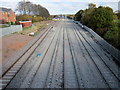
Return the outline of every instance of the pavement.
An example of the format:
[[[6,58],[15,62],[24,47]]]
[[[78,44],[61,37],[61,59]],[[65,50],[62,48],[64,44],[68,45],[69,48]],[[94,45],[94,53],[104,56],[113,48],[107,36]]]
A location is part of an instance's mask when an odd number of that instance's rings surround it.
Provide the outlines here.
[[[94,38],[92,38],[90,33],[80,27],[72,21],[68,20],[62,20],[57,22],[55,26],[50,30],[46,37],[42,42],[35,50],[31,56],[29,57],[27,61],[12,80],[7,87],[8,88],[118,88],[119,86],[120,77],[118,76],[120,67],[116,64],[111,55],[109,54],[96,42]]]

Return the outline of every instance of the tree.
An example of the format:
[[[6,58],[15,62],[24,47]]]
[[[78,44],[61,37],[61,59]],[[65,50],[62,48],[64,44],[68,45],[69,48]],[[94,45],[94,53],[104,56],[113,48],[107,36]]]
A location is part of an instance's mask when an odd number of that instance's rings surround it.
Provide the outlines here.
[[[120,18],[120,10],[118,10],[118,12],[116,14],[119,20]]]
[[[112,23],[114,18],[114,14],[112,9],[108,7],[97,7],[99,8],[95,8],[93,12],[91,12],[90,16],[89,25],[88,26],[92,27],[94,29],[99,28],[103,28],[111,26]]]
[[[28,1],[27,1],[25,5],[26,5],[25,9],[27,14],[30,15],[32,12],[32,4],[33,6],[32,2]]]
[[[25,14],[25,11],[24,6],[25,6],[23,1],[21,1],[20,3],[19,1],[16,11],[17,11],[21,14],[23,14],[21,15]]]
[[[20,15],[16,17],[17,21],[27,21],[32,20],[32,16],[28,15]]]
[[[16,9],[20,14],[25,15],[36,15],[41,16],[46,18],[50,16],[49,11],[45,8],[38,4],[37,6],[37,4],[33,4],[33,3],[29,1],[25,2],[26,1],[20,1],[18,4],[17,9]]]
[[[68,17],[66,18],[73,19],[74,17],[74,15],[64,15]]]
[[[120,50],[120,37],[119,39],[120,31],[120,21],[117,19],[120,19],[120,14],[118,11],[115,15],[113,12],[112,8],[100,6],[97,9],[95,4],[89,4],[88,6],[89,8],[83,11],[85,12],[82,13],[82,17],[80,14],[79,16],[78,13],[79,15],[79,11],[76,15],[76,17],[78,14],[78,18],[78,22],[80,20],[82,24],[84,24],[89,27],[91,28],[106,40],[118,49]]]
[[[94,8],[88,8],[90,9],[86,9],[83,13],[81,18],[81,22],[86,25],[88,26],[90,21],[91,15],[91,14],[94,10]]]
[[[80,21],[82,17],[82,15],[84,11],[83,10],[79,10],[81,11],[78,11],[75,15],[74,19],[77,21]]]

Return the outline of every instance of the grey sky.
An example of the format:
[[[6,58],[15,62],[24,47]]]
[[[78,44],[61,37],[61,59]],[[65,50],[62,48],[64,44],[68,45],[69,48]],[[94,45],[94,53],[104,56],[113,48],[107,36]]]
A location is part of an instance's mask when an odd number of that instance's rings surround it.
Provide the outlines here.
[[[103,1],[99,0],[85,0],[81,2],[81,0],[28,0],[36,4],[40,4],[45,7],[49,10],[50,14],[75,14],[78,10],[82,9],[86,9],[88,7],[88,3],[94,3],[98,6],[102,5],[103,6],[107,6],[111,7],[114,11],[118,10],[118,1],[120,0],[114,0],[114,3],[113,0],[101,0]],[[12,8],[14,11],[16,7],[18,2],[22,0],[0,0],[0,6],[10,8]]]

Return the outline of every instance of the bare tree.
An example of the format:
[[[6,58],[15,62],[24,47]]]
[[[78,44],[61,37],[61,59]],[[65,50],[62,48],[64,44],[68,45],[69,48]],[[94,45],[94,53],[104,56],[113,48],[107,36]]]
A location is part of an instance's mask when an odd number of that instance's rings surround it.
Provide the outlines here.
[[[39,4],[37,5],[38,4],[33,4],[33,3],[29,1],[25,2],[26,1],[22,1],[18,3],[17,10],[18,12],[19,10],[20,14],[25,15],[23,14],[32,15],[38,15],[44,17],[49,17],[49,15],[50,15],[48,10],[40,5]]]
[[[25,8],[24,10],[24,4],[22,0],[21,2],[19,2],[16,10],[19,12],[21,13],[19,14],[24,14],[25,10],[24,12]]]
[[[32,11],[32,2],[26,1],[28,2],[25,2],[26,7],[25,8],[27,14],[30,15]]]

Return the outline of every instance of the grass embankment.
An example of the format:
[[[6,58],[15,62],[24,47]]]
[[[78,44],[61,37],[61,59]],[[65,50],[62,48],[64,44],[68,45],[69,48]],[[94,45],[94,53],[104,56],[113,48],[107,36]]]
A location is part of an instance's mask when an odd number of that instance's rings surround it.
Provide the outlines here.
[[[29,33],[34,32],[35,33],[35,37],[40,31],[40,30],[45,28],[46,26],[47,25],[43,23],[43,24],[39,22],[35,23],[34,22],[33,26],[24,28],[23,31],[19,32],[20,34],[25,35],[29,35]]]

